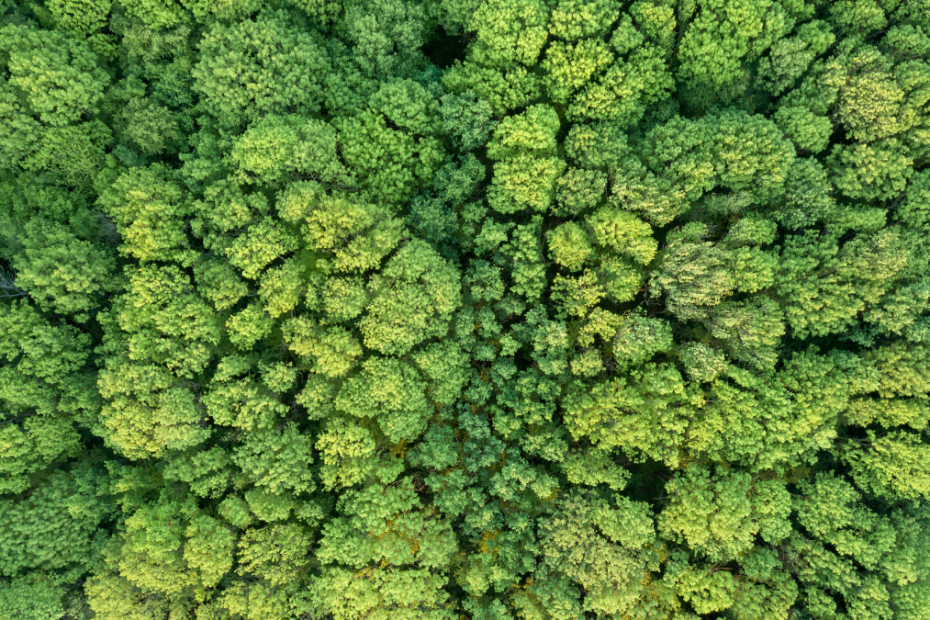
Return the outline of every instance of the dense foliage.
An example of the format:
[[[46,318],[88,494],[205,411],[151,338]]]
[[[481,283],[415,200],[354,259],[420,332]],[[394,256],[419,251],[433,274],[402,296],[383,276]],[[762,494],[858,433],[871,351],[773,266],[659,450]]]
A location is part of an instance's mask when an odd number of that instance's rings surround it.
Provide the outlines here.
[[[930,0],[0,0],[0,619],[5,620],[696,620],[930,620]]]

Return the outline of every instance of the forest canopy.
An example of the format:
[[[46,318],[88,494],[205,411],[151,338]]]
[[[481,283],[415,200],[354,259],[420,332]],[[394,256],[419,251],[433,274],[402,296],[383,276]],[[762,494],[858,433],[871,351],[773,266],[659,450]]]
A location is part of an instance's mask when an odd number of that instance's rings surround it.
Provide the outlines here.
[[[930,0],[0,0],[0,620],[930,620]]]

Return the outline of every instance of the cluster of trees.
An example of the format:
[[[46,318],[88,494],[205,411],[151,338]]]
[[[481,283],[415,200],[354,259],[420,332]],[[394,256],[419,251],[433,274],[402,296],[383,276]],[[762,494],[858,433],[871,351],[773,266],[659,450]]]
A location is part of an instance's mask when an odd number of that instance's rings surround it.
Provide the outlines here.
[[[930,2],[920,0],[0,0],[0,620],[697,620],[929,620],[930,601]]]

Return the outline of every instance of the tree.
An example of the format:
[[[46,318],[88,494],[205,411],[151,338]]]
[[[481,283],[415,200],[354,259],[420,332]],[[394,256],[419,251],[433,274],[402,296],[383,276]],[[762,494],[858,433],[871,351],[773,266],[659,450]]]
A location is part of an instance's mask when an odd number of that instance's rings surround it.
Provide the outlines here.
[[[676,369],[667,364],[647,364],[633,371],[629,379],[619,378],[587,386],[580,382],[571,385],[563,401],[566,428],[577,441],[586,436],[601,449],[621,448],[631,459],[640,460],[647,458],[666,462],[673,466],[677,464],[687,425],[686,421],[693,412],[693,396]]]
[[[415,3],[395,0],[370,0],[365,2],[347,4],[340,28],[353,45],[353,54],[362,70],[383,80],[397,73],[409,72],[422,63],[422,47],[427,36],[427,18]]]
[[[410,198],[417,190],[427,186],[444,159],[444,153],[440,143],[433,136],[418,136],[414,133],[392,129],[386,116],[373,110],[368,110],[356,116],[344,119],[337,125],[343,158],[372,198],[390,205],[401,203]],[[379,144],[379,149],[372,149],[371,144]]]
[[[834,147],[830,159],[831,166],[836,176],[835,184],[842,193],[853,199],[873,200],[877,199],[886,200],[892,199],[902,193],[911,174],[913,161],[908,155],[907,149],[896,140],[892,139],[875,145],[859,144],[849,147]]]
[[[0,454],[0,469],[5,473],[0,488],[5,493],[23,493],[34,485],[37,477],[64,461],[75,456],[80,449],[79,432],[73,423],[76,418],[86,419],[98,412],[99,400],[93,387],[95,373],[87,367],[90,341],[86,334],[66,323],[54,323],[44,318],[36,308],[24,300],[18,300],[0,310],[0,323],[4,331],[4,338],[0,343],[0,353],[4,362],[0,369],[3,385],[0,389],[0,398],[4,411],[0,428],[3,450]]]
[[[86,321],[90,312],[99,306],[99,296],[116,289],[114,280],[115,262],[111,253],[90,241],[80,238],[66,226],[37,218],[26,223],[23,230],[22,249],[11,261],[17,273],[16,283],[33,298],[43,310],[72,315],[79,321]]]
[[[466,93],[462,95],[450,94],[444,96],[441,101],[442,130],[444,134],[453,136],[460,141],[461,150],[468,151],[481,147],[485,144],[496,123],[493,119],[494,110],[486,100],[477,98],[472,94]]]
[[[192,261],[193,255],[188,249],[190,241],[185,233],[185,219],[193,214],[189,199],[182,187],[172,179],[173,173],[163,165],[156,164],[147,168],[133,168],[119,174],[99,197],[98,203],[105,213],[113,219],[123,240],[120,248],[121,252],[143,261],[166,259],[187,262]]]
[[[551,16],[549,30],[554,36],[570,41],[605,34],[609,29],[619,8],[618,4],[609,0],[604,0],[596,2],[580,2],[576,0],[561,0],[553,10]]]
[[[8,58],[6,62],[10,75],[10,84],[19,91],[42,122],[58,127],[77,121],[85,113],[95,113],[109,81],[109,76],[99,65],[97,57],[86,44],[53,31],[43,31],[27,26],[8,23],[0,32],[0,47]]]
[[[400,249],[386,264],[384,268],[369,284],[371,299],[359,324],[366,346],[388,355],[404,355],[416,345],[430,338],[443,336],[448,329],[450,317],[460,298],[460,277],[455,268],[422,241],[411,241]]]
[[[319,576],[311,583],[311,596],[315,603],[338,618],[387,617],[388,613],[400,613],[405,617],[452,618],[445,606],[447,595],[442,589],[447,580],[441,571],[456,550],[455,539],[447,522],[441,518],[435,518],[417,499],[410,481],[407,477],[391,488],[375,485],[346,493],[339,502],[340,516],[331,521],[324,530],[318,555],[324,566]]]
[[[555,110],[550,107],[541,105],[528,108],[526,112],[503,119],[498,125],[488,146],[488,156],[499,161],[495,164],[494,177],[489,193],[490,205],[497,211],[507,214],[528,208],[540,211],[546,210],[551,203],[556,180],[565,168],[562,160],[554,156],[559,120]]]
[[[658,526],[676,540],[687,543],[690,548],[713,562],[724,562],[752,548],[754,536],[758,534],[769,543],[778,543],[788,535],[790,528],[787,518],[791,510],[790,496],[784,486],[775,481],[753,481],[748,474],[740,472],[710,472],[706,469],[689,469],[666,484],[670,504],[658,516]],[[713,610],[714,603],[704,602],[695,607],[699,613],[707,613]],[[719,588],[722,584],[717,583],[712,587]],[[702,606],[706,607],[705,611],[698,610]]]
[[[567,114],[570,119],[577,122],[585,119],[613,122],[625,128],[633,125],[643,117],[649,106],[667,99],[673,87],[672,77],[665,71],[663,54],[653,46],[648,45],[639,48],[629,54],[627,59],[618,59],[605,71],[599,83],[586,80],[587,84],[570,103]],[[579,43],[573,51],[572,68],[576,71],[585,66],[605,65],[611,61],[606,54],[599,59],[591,59],[592,53]],[[556,74],[563,72],[557,66],[553,68]],[[587,69],[593,74],[597,69]],[[557,92],[552,97],[558,101]]]
[[[799,107],[781,107],[776,113],[775,121],[784,134],[789,137],[799,150],[808,151],[814,154],[821,152],[826,148],[833,130],[833,125],[827,117],[819,116],[806,108],[798,106]]]
[[[601,613],[614,613],[623,612],[633,607],[650,572],[658,569],[658,555],[651,545],[655,539],[653,519],[645,504],[618,496],[611,499],[589,493],[570,496],[559,502],[558,512],[542,529],[542,539],[546,563],[553,572],[558,571],[588,591],[583,603],[585,609]]]
[[[907,253],[900,245],[899,239],[893,230],[884,230],[874,234],[858,236],[841,248],[836,245],[835,237],[822,238],[809,232],[787,238],[782,253],[782,270],[776,284],[787,301],[786,316],[789,325],[799,334],[815,333],[822,334],[832,333],[853,323],[858,312],[881,296],[907,262]]]
[[[287,11],[261,12],[256,21],[246,20],[230,24],[216,23],[205,34],[200,46],[200,60],[191,72],[194,90],[203,97],[205,108],[224,126],[237,127],[268,113],[284,114],[290,112],[309,115],[318,110],[322,97],[322,78],[329,68],[329,63],[320,41],[310,33],[293,28]]]
[[[827,50],[835,42],[835,36],[829,29],[829,25],[823,21],[816,20],[799,25],[794,36],[780,39],[772,45],[768,55],[760,61],[759,76],[770,92],[776,96],[781,94],[795,84],[803,75],[815,58]]]
[[[496,115],[503,116],[507,111],[521,108],[539,97],[542,91],[542,84],[539,78],[522,66],[503,68],[483,66],[476,62],[468,60],[453,65],[443,76],[442,81],[444,88],[457,95],[463,95],[470,92],[488,103]]]
[[[279,197],[278,209],[284,221],[303,226],[301,236],[308,248],[320,254],[316,262],[321,269],[334,269],[341,272],[366,271],[376,268],[406,235],[402,220],[392,217],[390,209],[340,193],[324,194],[318,184],[311,182],[291,184]]]
[[[337,154],[337,133],[330,125],[294,115],[282,116],[268,115],[250,126],[233,144],[230,154],[241,182],[248,183],[273,185],[289,179],[310,179],[329,185],[346,175],[346,171]]]
[[[679,78],[718,88],[729,88],[731,93],[739,94],[738,82],[743,76],[742,62],[759,56],[791,29],[792,21],[780,4],[774,2],[748,3],[726,0],[699,3],[700,10],[689,24],[682,37],[680,55],[682,61]]]
[[[518,63],[529,66],[534,65],[546,40],[547,32],[548,11],[544,3],[533,0],[519,0],[513,3],[504,2],[500,0],[488,0],[480,4],[470,18],[469,29],[475,32],[476,42],[470,49],[471,60],[487,66],[508,67]]]
[[[98,525],[107,514],[96,508],[94,498],[83,493],[75,477],[67,472],[57,472],[48,477],[29,494],[19,500],[5,500],[0,508],[0,523],[4,524],[1,544],[4,551],[0,572],[5,577],[19,576],[31,570],[52,572],[76,566],[86,568],[94,560],[93,537]]]
[[[61,30],[78,34],[90,34],[104,26],[112,5],[109,1],[65,0],[58,0],[49,4],[48,9],[54,19],[56,24]]]

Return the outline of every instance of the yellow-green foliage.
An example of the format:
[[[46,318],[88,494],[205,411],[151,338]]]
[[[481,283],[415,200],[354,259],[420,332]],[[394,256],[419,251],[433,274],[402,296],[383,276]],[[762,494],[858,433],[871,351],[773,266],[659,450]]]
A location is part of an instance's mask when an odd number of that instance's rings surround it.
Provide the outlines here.
[[[0,620],[929,620],[930,601],[930,6],[925,0],[28,0],[0,3]]]

